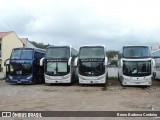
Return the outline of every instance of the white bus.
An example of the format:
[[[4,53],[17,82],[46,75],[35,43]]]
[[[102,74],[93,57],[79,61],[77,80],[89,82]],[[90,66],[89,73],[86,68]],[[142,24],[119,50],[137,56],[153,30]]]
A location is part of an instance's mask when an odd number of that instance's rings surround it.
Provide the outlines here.
[[[81,47],[80,47],[79,51],[79,55],[75,62],[76,66],[77,64],[78,71],[78,75],[79,83],[82,84],[106,84],[107,74],[107,59],[105,51],[105,46],[99,45],[86,45]]]
[[[151,57],[150,55],[150,51],[148,47],[146,46],[124,46],[122,50],[122,54],[120,60],[119,59],[119,64],[118,77],[122,84],[123,85],[138,85],[151,86],[152,82],[152,73],[153,69],[154,61]]]
[[[41,59],[40,63],[41,67],[44,63],[44,69],[45,83],[71,83],[75,80],[73,79],[72,78],[74,77],[75,73],[74,61],[78,54],[78,51],[73,48],[74,47],[68,46],[51,46],[46,49],[45,57]]]
[[[155,61],[155,65],[153,73],[153,79],[160,79],[160,49],[156,50],[151,52],[151,56]]]

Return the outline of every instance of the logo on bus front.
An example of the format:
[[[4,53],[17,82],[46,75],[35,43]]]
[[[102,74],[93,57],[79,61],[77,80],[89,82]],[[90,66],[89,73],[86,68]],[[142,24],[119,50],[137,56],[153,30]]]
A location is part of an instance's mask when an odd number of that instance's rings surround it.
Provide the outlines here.
[[[47,60],[47,62],[55,62],[64,61],[68,61],[65,59],[61,60],[63,59],[53,59],[51,60]]]
[[[97,61],[102,61],[102,59],[83,59],[80,61],[87,62],[96,61],[99,62]]]
[[[22,74],[22,71],[16,71],[17,74]]]

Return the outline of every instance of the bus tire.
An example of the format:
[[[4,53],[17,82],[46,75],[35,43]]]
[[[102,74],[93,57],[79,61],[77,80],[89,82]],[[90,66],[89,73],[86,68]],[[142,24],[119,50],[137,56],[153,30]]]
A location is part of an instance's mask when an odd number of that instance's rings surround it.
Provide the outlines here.
[[[156,80],[156,73],[153,73],[153,80]]]
[[[118,72],[118,79],[120,82],[119,74]]]

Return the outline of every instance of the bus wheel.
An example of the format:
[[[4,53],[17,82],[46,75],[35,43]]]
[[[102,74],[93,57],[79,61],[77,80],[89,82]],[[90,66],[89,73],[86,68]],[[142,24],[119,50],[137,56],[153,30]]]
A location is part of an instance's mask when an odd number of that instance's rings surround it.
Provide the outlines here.
[[[103,85],[107,90],[108,87],[108,81],[107,83]]]
[[[40,76],[38,81],[41,85],[43,82],[42,78],[43,80],[43,78]]]
[[[34,76],[32,82],[34,84],[36,84],[36,78]]]
[[[101,86],[103,87],[102,90],[103,91],[107,91],[108,87],[108,82],[107,82]]]
[[[153,80],[156,80],[156,73],[153,73]]]
[[[119,74],[118,72],[118,79],[120,82]]]

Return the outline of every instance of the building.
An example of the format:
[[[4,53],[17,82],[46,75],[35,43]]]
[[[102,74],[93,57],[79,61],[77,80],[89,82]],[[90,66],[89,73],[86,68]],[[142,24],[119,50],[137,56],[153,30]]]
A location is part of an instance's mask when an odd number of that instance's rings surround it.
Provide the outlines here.
[[[151,47],[151,51],[154,51],[160,49],[159,43],[153,43]]]
[[[24,43],[24,47],[31,48],[37,48],[27,39],[29,38],[20,38],[23,43]]]
[[[19,38],[16,34],[16,33],[12,31],[10,32],[0,32],[0,68],[1,68],[0,70],[4,72],[5,74],[6,70],[6,67],[4,65],[4,61],[10,57],[11,52],[13,48],[20,47],[25,47],[25,45]]]
[[[160,58],[160,49],[156,50],[151,52],[151,57],[154,58]]]

